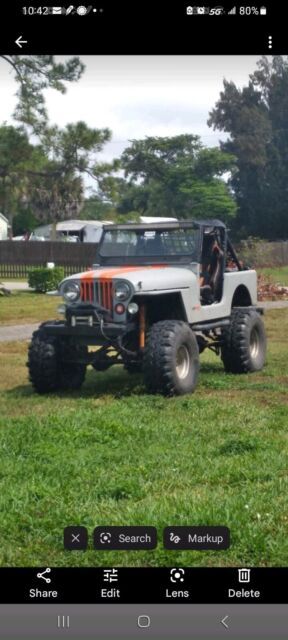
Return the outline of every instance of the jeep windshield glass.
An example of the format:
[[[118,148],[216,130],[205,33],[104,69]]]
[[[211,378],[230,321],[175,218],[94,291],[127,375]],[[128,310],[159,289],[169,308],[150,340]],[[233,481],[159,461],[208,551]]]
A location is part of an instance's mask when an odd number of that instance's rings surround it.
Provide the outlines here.
[[[186,228],[188,229],[134,230],[125,229],[106,231],[103,236],[99,251],[101,256],[105,258],[110,258],[114,257],[119,258],[133,257],[138,258],[171,258],[187,256],[192,262],[197,261],[198,251],[198,238],[199,230],[196,228]]]

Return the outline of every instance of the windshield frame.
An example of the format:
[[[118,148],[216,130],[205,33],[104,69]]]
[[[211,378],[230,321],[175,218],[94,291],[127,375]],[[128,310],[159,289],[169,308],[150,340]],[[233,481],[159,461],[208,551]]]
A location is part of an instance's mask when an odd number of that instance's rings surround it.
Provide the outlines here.
[[[201,250],[201,231],[200,226],[195,223],[190,222],[185,224],[169,223],[165,224],[161,223],[154,224],[134,224],[110,225],[103,228],[103,232],[97,250],[97,258],[100,265],[133,265],[166,264],[190,264],[199,262]],[[183,229],[185,231],[192,228],[196,230],[196,242],[194,254],[172,254],[127,256],[107,256],[101,252],[105,239],[105,234],[113,231],[126,232],[134,232],[138,234],[145,232],[174,231]]]

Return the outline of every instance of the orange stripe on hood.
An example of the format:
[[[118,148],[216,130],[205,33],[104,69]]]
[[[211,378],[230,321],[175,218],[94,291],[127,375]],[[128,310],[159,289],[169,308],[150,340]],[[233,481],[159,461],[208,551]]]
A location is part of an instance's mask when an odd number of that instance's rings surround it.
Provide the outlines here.
[[[102,304],[107,308],[111,309],[112,301],[112,281],[113,277],[122,274],[124,276],[132,272],[151,269],[157,269],[166,267],[168,265],[156,264],[158,265],[112,267],[107,269],[99,270],[99,275],[95,275],[93,270],[84,273],[79,277],[83,285],[82,294],[85,301],[89,300],[91,303],[93,296],[91,287],[93,279],[97,279],[100,284],[102,290],[101,294],[102,298]]]
[[[156,264],[158,265],[134,266],[113,267],[106,269],[100,270],[98,278],[100,282],[103,280],[105,281],[110,280],[115,276],[119,275],[122,273],[127,273],[131,272],[144,270],[149,269],[155,269],[164,268],[168,266],[165,264]],[[93,270],[86,272],[80,276],[80,280],[89,281],[95,278]]]

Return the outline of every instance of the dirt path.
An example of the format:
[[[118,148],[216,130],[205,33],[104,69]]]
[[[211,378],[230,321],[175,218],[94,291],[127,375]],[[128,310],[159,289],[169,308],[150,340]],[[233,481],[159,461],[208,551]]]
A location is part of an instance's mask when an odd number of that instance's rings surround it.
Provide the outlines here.
[[[39,323],[35,324],[13,325],[0,325],[0,342],[14,341],[21,340],[27,340],[31,338],[32,334],[38,327]]]
[[[267,301],[259,302],[259,306],[262,307],[267,310],[274,309],[280,309],[287,308],[288,306],[288,300],[279,300],[277,301]]]
[[[3,280],[5,281],[1,281],[4,287],[11,291],[32,291],[31,287],[30,289],[27,281],[7,281]]]

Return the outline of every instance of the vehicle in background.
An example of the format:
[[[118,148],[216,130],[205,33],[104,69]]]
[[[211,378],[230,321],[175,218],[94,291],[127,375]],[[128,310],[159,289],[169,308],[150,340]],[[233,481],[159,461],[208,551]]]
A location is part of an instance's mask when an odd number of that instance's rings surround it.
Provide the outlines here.
[[[67,220],[62,222],[58,222],[56,225],[56,241],[73,242],[98,243],[102,233],[103,225],[113,224],[109,221],[76,220]],[[52,231],[53,225],[51,224],[36,227],[31,234],[29,240],[41,240],[50,241],[52,238]]]
[[[109,221],[75,220],[67,220],[56,224],[56,241],[71,242],[75,243],[79,242],[90,243],[99,243],[104,225],[113,224]],[[30,235],[26,233],[26,234],[12,237],[14,241],[50,241],[52,238],[52,224],[38,226]],[[177,218],[156,217],[146,216],[140,216],[140,223],[149,224],[147,223],[168,222],[177,221]]]
[[[177,222],[178,219],[173,217],[163,217],[145,216],[140,216],[139,220],[141,224],[142,223],[147,223],[168,222]]]

